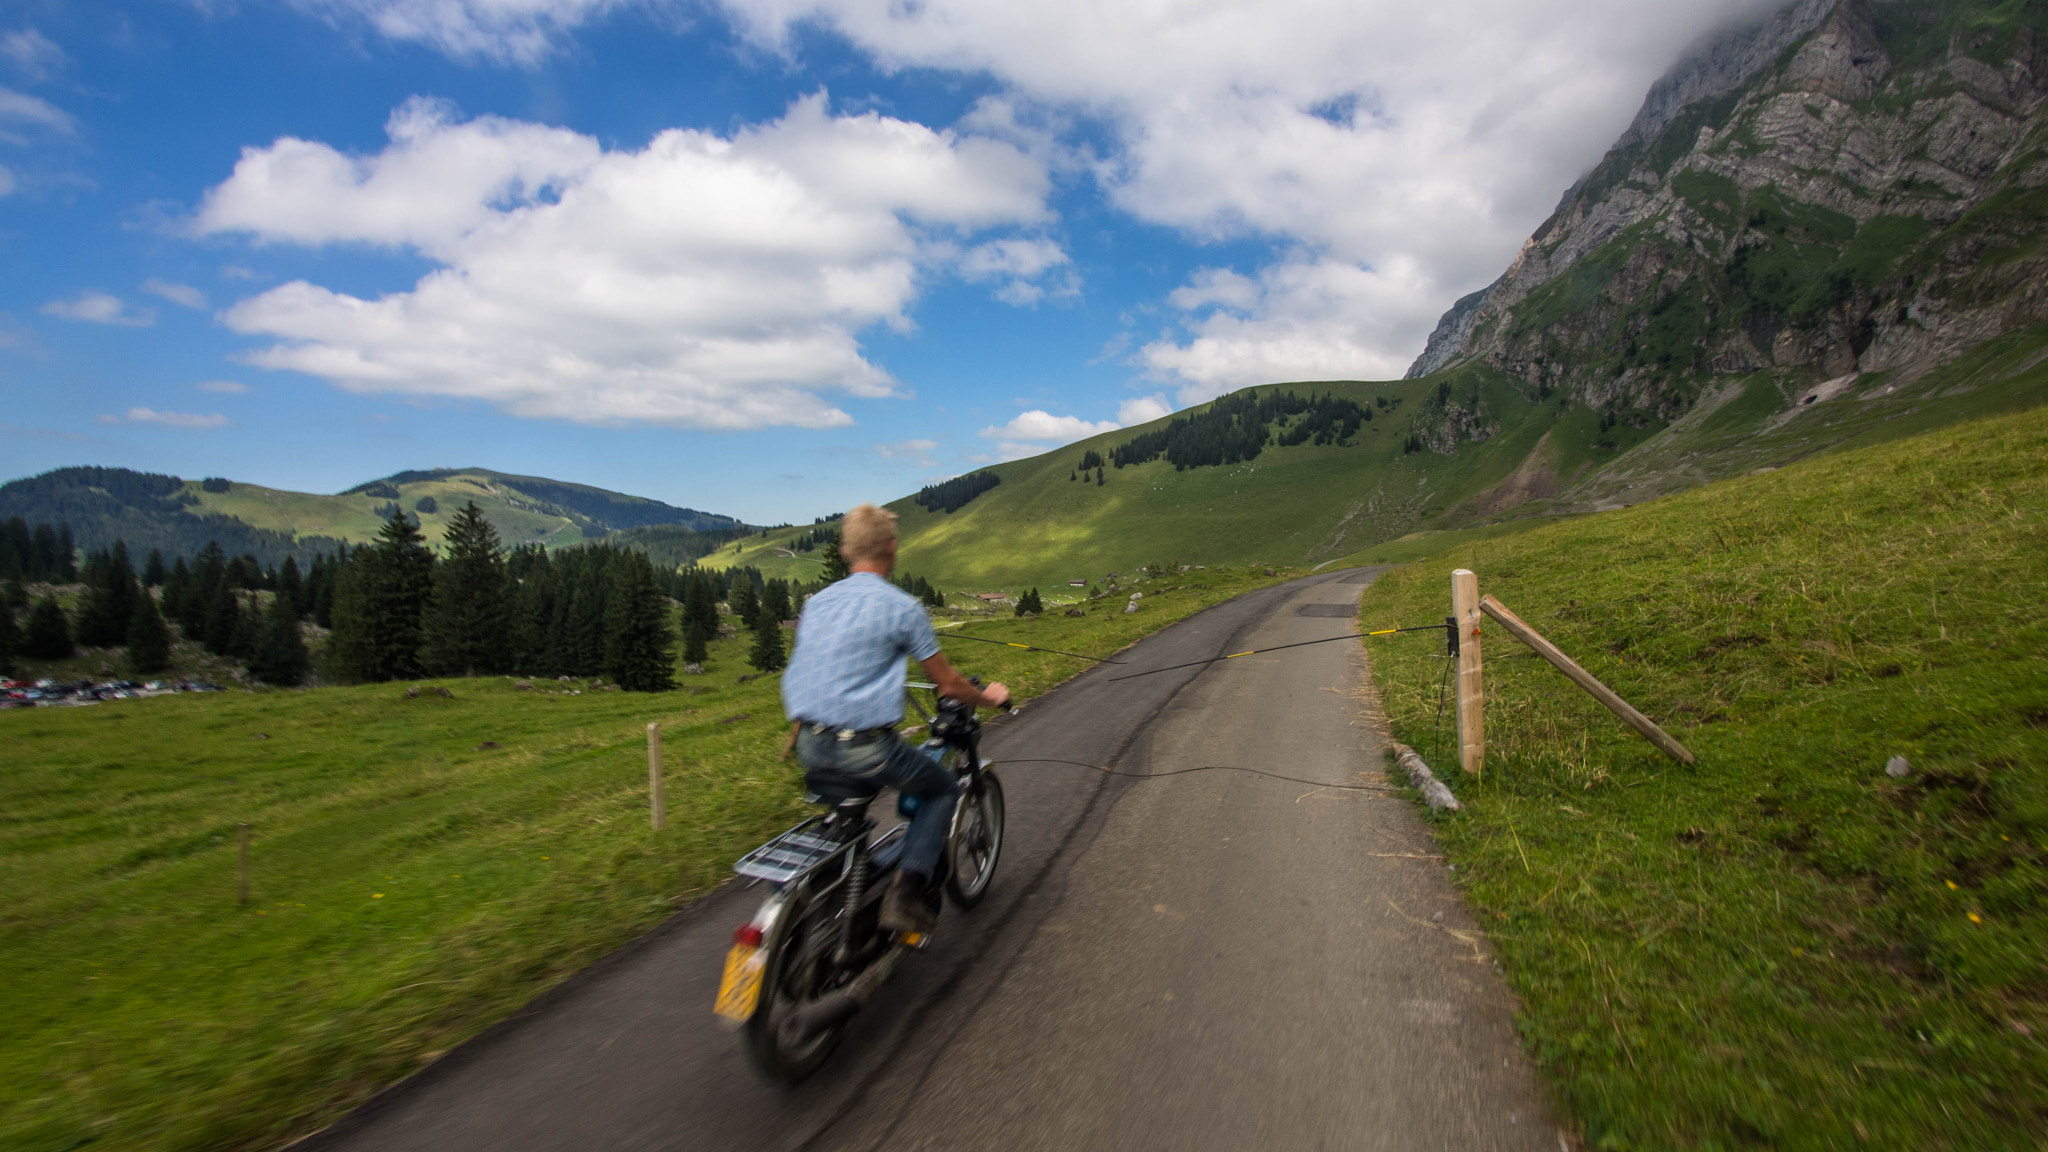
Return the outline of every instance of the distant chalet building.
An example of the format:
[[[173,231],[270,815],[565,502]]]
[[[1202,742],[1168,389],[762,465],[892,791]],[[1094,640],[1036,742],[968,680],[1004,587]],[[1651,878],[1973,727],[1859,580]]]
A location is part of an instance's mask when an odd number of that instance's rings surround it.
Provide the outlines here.
[[[976,598],[987,603],[997,604],[1010,602],[1010,597],[1002,593],[978,593]]]
[[[1086,579],[1073,579],[1068,582],[1070,587],[1085,587],[1087,583]]]

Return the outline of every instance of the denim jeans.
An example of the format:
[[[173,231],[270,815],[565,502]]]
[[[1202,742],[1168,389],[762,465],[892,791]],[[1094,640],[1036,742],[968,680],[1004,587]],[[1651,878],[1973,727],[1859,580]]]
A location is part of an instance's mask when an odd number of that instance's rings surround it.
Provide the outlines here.
[[[907,832],[899,868],[929,878],[934,874],[959,794],[957,778],[920,749],[910,745],[894,734],[865,743],[840,742],[835,732],[817,733],[807,724],[800,731],[796,747],[798,759],[806,769],[806,784],[823,796],[870,796],[889,786],[920,799]]]

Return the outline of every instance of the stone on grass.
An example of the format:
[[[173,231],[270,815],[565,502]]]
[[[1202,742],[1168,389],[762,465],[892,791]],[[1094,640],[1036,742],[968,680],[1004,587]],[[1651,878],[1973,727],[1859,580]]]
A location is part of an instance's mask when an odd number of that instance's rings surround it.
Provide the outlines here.
[[[1903,778],[1909,774],[1909,761],[1904,755],[1896,755],[1887,762],[1885,769],[1887,775],[1894,778]]]

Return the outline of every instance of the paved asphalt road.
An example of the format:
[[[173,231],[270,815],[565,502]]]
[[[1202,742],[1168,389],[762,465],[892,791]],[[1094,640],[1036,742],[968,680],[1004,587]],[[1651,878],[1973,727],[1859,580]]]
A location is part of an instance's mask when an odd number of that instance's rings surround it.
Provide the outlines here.
[[[308,1149],[528,1152],[648,1149],[1160,1149],[1559,1149],[1557,1127],[1511,1032],[1511,1001],[1412,808],[1379,792],[1314,786],[1373,784],[1385,765],[1382,740],[1360,717],[1366,662],[1350,641],[1111,683],[1114,674],[1346,633],[1369,570],[1325,574],[1236,598],[1168,629],[988,729],[983,752],[1000,765],[1009,804],[1008,842],[990,897],[970,915],[948,909],[934,948],[906,963],[821,1072],[795,1090],[762,1083],[708,1011],[732,927],[746,919],[763,892],[729,886],[301,1146]],[[1217,770],[1142,781],[1030,758],[1073,761],[1147,775],[1220,764],[1278,772],[1314,785]]]

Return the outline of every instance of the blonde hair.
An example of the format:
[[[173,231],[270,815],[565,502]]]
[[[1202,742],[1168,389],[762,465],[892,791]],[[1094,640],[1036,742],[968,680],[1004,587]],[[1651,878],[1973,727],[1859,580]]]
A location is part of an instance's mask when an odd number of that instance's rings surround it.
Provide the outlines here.
[[[878,561],[883,557],[887,545],[898,538],[897,518],[894,513],[867,502],[847,511],[841,524],[839,552],[849,564]]]

